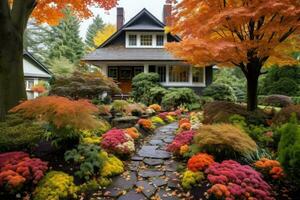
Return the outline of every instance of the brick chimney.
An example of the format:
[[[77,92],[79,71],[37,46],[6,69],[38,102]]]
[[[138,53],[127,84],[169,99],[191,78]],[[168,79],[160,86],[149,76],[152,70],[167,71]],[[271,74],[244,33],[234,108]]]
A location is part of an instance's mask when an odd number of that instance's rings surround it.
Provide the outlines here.
[[[172,24],[170,22],[169,16],[170,17],[172,13],[172,5],[170,4],[165,4],[163,8],[163,23],[168,26],[168,25]]]
[[[117,30],[119,30],[124,24],[125,19],[124,14],[124,8],[122,7],[118,7],[117,10]]]

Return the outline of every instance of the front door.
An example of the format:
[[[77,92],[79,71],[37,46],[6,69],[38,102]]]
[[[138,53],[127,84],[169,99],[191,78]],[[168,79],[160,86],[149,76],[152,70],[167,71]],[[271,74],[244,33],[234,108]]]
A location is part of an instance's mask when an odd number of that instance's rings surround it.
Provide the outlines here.
[[[108,67],[108,76],[119,82],[119,86],[123,94],[129,94],[132,90],[132,78],[136,75],[143,72],[144,71],[144,67],[142,66],[122,66],[118,67]]]

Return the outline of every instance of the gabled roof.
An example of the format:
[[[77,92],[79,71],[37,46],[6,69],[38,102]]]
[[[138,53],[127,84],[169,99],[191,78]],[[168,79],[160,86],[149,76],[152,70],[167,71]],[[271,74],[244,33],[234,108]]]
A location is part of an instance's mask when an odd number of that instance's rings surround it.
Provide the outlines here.
[[[23,58],[25,58],[29,59],[29,61],[33,64],[39,69],[48,74],[51,76],[52,76],[52,72],[44,65],[39,61],[30,53],[28,51],[24,50],[23,53]]]
[[[115,39],[122,34],[123,31],[128,30],[136,30],[134,31],[141,30],[145,30],[150,31],[148,30],[157,31],[164,31],[164,27],[167,26],[163,23],[152,14],[145,8],[144,8],[135,16],[125,24],[115,33],[109,38],[101,45],[97,49],[102,48],[106,46]],[[179,41],[181,39],[177,36],[173,36],[175,39]],[[145,23],[145,19],[150,19],[147,21]],[[141,19],[143,19],[142,21],[138,21]]]

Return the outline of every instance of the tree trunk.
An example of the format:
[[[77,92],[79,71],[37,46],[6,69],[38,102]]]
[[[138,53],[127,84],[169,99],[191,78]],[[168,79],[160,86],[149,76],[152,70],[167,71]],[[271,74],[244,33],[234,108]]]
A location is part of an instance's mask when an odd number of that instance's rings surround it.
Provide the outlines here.
[[[10,109],[18,104],[21,100],[25,100],[26,98],[25,86],[23,68],[23,31],[17,30],[12,24],[10,20],[1,18],[0,21],[1,26],[0,27],[0,121],[4,120],[5,116]]]
[[[253,111],[257,109],[258,103],[257,91],[258,89],[258,81],[259,75],[255,75],[249,74],[247,77],[247,108],[249,111]]]

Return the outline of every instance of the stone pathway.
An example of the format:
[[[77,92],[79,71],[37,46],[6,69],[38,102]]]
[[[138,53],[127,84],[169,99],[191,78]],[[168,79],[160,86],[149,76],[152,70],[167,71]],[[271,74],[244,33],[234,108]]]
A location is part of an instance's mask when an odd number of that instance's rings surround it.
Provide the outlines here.
[[[93,196],[97,199],[105,199],[110,200],[114,199],[121,200],[145,200],[149,199],[156,200],[170,200],[189,199],[187,194],[183,194],[180,184],[179,175],[176,171],[179,163],[173,160],[170,153],[165,150],[167,145],[172,142],[174,136],[174,132],[178,126],[176,122],[168,125],[161,127],[155,131],[154,135],[150,136],[148,139],[138,152],[132,158],[127,167],[127,171],[120,176],[113,179],[113,183],[104,191],[100,193],[101,197]]]

